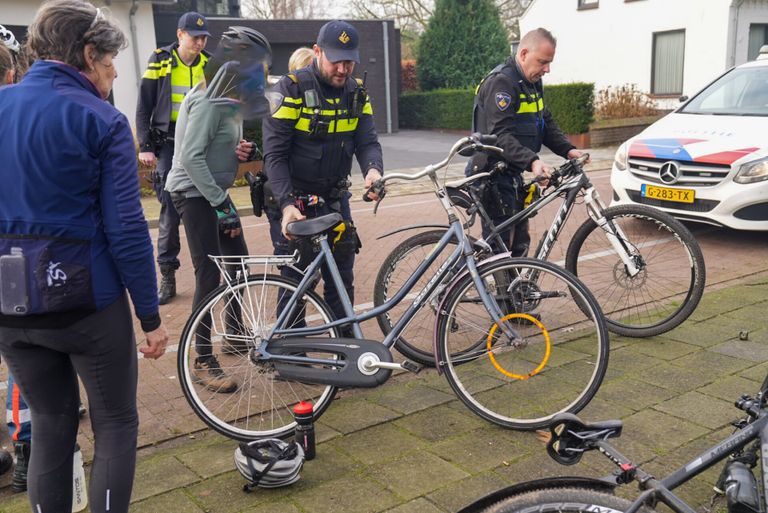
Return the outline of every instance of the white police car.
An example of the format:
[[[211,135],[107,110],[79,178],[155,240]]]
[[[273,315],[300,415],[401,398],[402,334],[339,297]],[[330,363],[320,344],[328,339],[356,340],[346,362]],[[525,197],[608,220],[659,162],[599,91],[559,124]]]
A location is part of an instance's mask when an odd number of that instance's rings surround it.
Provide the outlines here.
[[[679,218],[742,230],[768,231],[768,46],[762,48],[758,60],[741,65],[726,72],[674,111],[649,127],[640,134],[621,145],[616,154],[611,175],[614,204],[639,203],[659,208]]]

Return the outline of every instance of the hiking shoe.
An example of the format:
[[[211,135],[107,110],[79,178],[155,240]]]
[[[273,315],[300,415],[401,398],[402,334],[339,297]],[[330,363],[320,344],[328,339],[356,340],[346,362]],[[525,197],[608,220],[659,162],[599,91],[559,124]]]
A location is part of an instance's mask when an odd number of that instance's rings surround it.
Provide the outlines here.
[[[158,301],[160,305],[164,305],[170,302],[172,298],[176,296],[176,290],[175,269],[170,267],[161,266],[161,282],[159,288]]]
[[[218,393],[232,393],[236,391],[239,386],[237,382],[226,375],[215,357],[208,357],[203,360],[197,359],[194,364],[193,375],[193,381],[204,386],[208,389]]]

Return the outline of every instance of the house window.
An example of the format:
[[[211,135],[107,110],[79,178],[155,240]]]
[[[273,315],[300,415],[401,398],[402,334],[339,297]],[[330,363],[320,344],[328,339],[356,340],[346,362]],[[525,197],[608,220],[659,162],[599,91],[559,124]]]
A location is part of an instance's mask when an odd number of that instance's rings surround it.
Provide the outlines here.
[[[599,4],[599,0],[577,0],[578,2],[578,10],[591,9],[597,8]]]
[[[683,87],[684,54],[685,44],[685,31],[681,30],[653,33],[651,93],[657,95],[678,95],[682,93]]]
[[[758,56],[760,48],[764,45],[768,43],[768,24],[750,24],[749,30],[748,53],[748,60],[754,60]]]

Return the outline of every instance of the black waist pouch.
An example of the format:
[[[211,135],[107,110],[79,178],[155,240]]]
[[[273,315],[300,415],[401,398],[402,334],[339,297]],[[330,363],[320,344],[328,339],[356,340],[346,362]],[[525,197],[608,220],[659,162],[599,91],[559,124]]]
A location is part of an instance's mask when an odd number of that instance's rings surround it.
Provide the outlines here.
[[[19,316],[43,314],[76,310],[95,310],[92,282],[91,263],[91,242],[88,240],[30,235],[0,235],[0,310],[3,314]]]

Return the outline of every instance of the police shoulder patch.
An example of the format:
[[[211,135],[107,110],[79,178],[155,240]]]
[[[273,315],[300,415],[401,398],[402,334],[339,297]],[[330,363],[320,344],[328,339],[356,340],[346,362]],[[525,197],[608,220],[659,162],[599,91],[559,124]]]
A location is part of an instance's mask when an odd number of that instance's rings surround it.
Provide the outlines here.
[[[511,102],[511,95],[506,92],[495,92],[495,103],[497,107],[498,107],[500,111],[504,111],[510,106]]]

